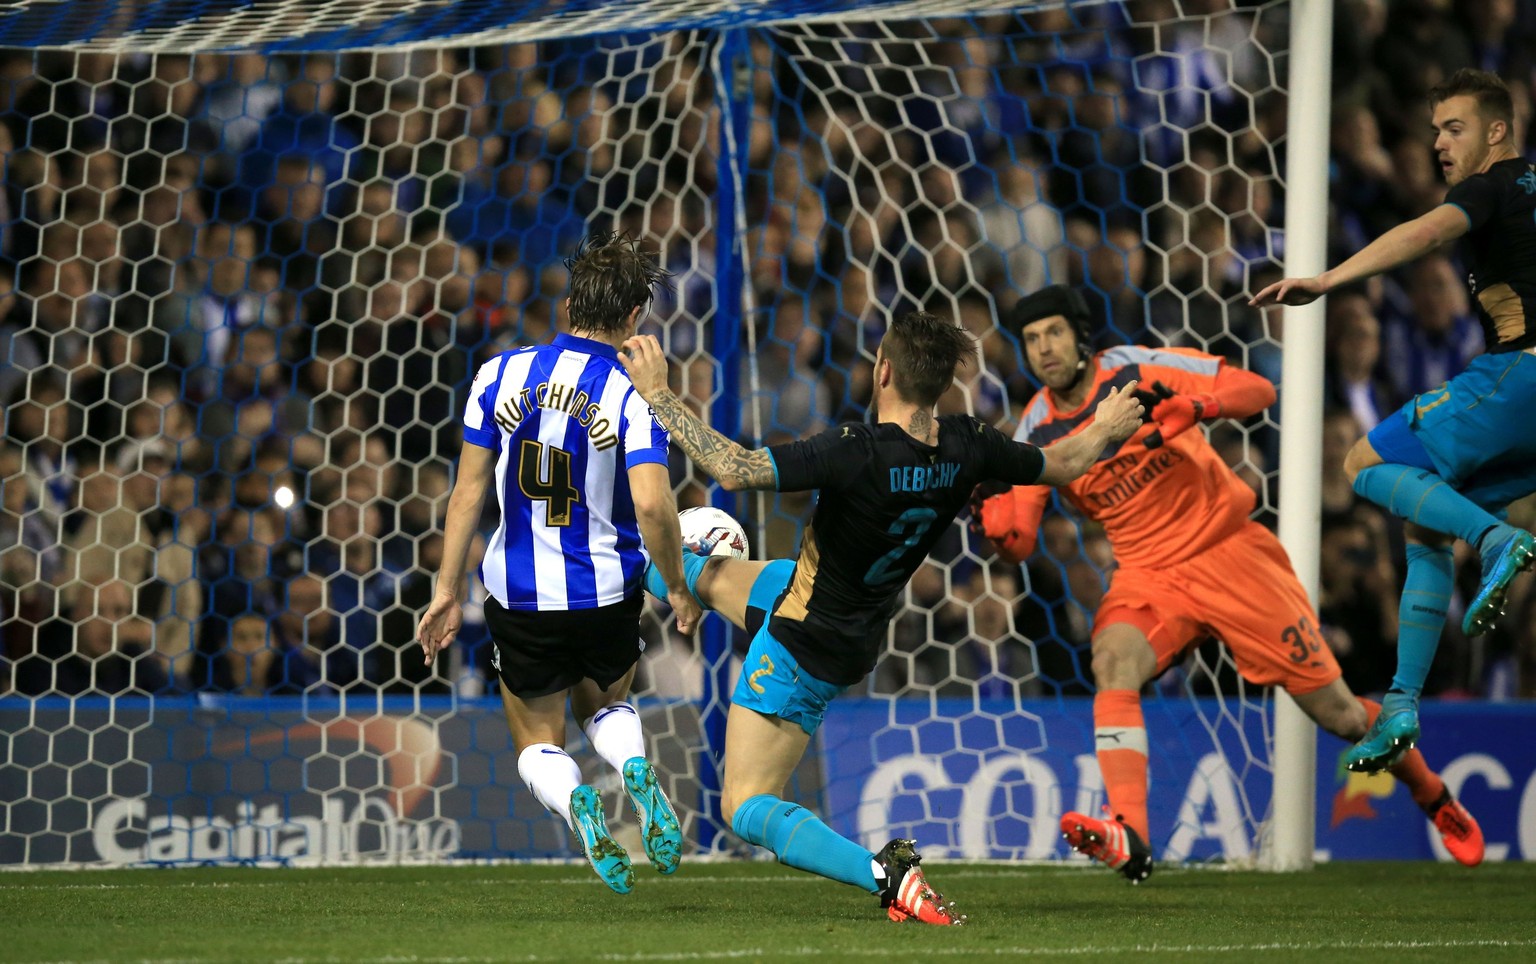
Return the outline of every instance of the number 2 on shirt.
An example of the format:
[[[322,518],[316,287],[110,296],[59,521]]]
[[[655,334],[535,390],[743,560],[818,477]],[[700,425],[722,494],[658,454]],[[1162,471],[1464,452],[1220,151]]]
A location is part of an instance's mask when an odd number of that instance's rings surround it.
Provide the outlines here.
[[[904,577],[903,573],[890,571],[907,552],[916,546],[936,520],[937,514],[935,510],[927,508],[913,508],[903,512],[887,530],[889,535],[899,537],[906,535],[901,545],[881,556],[870,568],[864,578],[865,585],[874,586]]]

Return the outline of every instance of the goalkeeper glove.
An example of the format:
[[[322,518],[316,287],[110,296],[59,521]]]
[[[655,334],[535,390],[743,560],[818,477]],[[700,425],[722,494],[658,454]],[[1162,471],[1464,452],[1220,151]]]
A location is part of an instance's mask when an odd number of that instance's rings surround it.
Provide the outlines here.
[[[1176,394],[1160,381],[1153,384],[1156,403],[1147,406],[1150,416],[1156,427],[1143,441],[1147,449],[1155,449],[1186,431],[1201,420],[1221,417],[1222,411],[1221,401],[1214,395],[1208,393],[1192,394]]]
[[[970,531],[991,540],[999,557],[1012,564],[1021,564],[1032,553],[1036,543],[1036,533],[1019,527],[1019,500],[1026,487],[1008,487],[1000,492],[986,483],[977,486],[972,497]]]

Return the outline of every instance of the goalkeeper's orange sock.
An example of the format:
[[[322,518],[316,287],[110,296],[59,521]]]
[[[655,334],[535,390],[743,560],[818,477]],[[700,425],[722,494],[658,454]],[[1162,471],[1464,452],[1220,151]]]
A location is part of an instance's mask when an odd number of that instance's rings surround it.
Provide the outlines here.
[[[1413,800],[1422,808],[1428,808],[1439,802],[1445,788],[1443,781],[1427,764],[1420,750],[1412,749],[1396,764],[1388,768],[1391,774],[1409,788]],[[1368,728],[1373,725],[1381,710],[1380,704],[1366,697],[1357,697],[1366,711]]]
[[[1148,745],[1138,690],[1100,690],[1094,698],[1095,747],[1111,810],[1145,840],[1150,840],[1147,806],[1148,780],[1147,771]]]

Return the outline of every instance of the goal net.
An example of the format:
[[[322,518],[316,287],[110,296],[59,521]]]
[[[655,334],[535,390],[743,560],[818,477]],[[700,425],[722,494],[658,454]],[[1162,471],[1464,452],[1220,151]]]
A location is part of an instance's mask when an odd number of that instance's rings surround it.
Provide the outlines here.
[[[561,324],[566,255],[589,228],[623,228],[657,246],[673,278],[644,323],[670,353],[677,391],[728,435],[762,446],[865,417],[875,347],[890,316],[920,306],[958,319],[982,341],[986,365],[966,371],[942,404],[1011,429],[1034,386],[997,320],[1018,295],[1057,281],[1084,286],[1102,347],[1119,342],[1200,347],[1278,380],[1278,345],[1245,298],[1278,272],[1278,151],[1285,120],[1286,4],[1188,0],[1002,10],[995,3],[568,3],[533,21],[505,3],[166,2],[90,4],[78,19],[43,3],[14,4],[0,22],[0,402],[4,407],[0,524],[0,864],[272,863],[573,856],[572,842],[522,789],[497,698],[483,619],[472,602],[459,643],[433,667],[422,667],[413,629],[431,594],[468,376],[494,352],[547,339]],[[1103,534],[1057,507],[1027,568],[1004,566],[958,522],[910,587],[879,670],[834,706],[790,792],[870,847],[902,834],[940,858],[1065,858],[1056,823],[1065,808],[1096,813],[1104,795],[1094,756],[1087,632],[1112,564]],[[1270,797],[1269,706],[1213,642],[1148,690],[1154,851],[1163,859],[1250,861],[1257,852]],[[696,642],[675,635],[663,607],[649,604],[637,698],[658,765],[697,853],[745,852],[717,815],[724,715],[744,639],[713,616]],[[747,523],[758,558],[791,556],[812,504],[802,495],[727,498],[678,457],[672,467],[681,505],[715,501]],[[1257,492],[1261,520],[1273,518],[1274,422],[1217,426],[1211,439]],[[618,786],[586,752],[576,754],[600,789]]]

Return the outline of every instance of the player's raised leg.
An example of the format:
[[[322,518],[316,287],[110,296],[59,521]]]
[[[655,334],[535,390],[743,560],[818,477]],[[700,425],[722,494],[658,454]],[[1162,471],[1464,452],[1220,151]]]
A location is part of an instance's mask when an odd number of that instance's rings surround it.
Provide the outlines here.
[[[1473,545],[1483,532],[1492,532],[1499,522],[1457,493],[1436,474],[1433,461],[1412,430],[1410,409],[1406,407],[1386,419],[1351,448],[1343,466],[1358,493],[1405,519],[1408,528],[1407,569],[1400,605],[1397,671],[1382,708],[1366,734],[1352,747],[1346,765],[1357,772],[1376,772],[1391,766],[1416,745],[1420,733],[1417,704],[1435,655],[1454,586],[1451,534],[1461,533]],[[1470,525],[1475,531],[1460,533]]]
[[[1530,191],[1520,179],[1530,171],[1514,133],[1514,100],[1508,85],[1495,73],[1463,68],[1430,91],[1431,125],[1438,133],[1433,146],[1442,161],[1449,190],[1442,203],[1404,225],[1383,234],[1337,266],[1311,278],[1286,278],[1261,290],[1249,304],[1305,304],[1322,295],[1396,268],[1465,236],[1460,251],[1487,349],[1439,389],[1420,395],[1376,426],[1345,460],[1357,492],[1411,522],[1462,539],[1477,549],[1483,561],[1482,584],[1465,617],[1464,628],[1471,636],[1487,630],[1500,613],[1509,581],[1536,556],[1536,537],[1500,523],[1486,508],[1508,504],[1474,501],[1458,490],[1485,469],[1515,466],[1529,479],[1528,467],[1536,457],[1536,434],[1530,431],[1530,412],[1536,404],[1536,314],[1523,296],[1536,272],[1531,253],[1536,231],[1528,215]],[[1382,718],[1398,716],[1388,704]]]
[[[1434,462],[1413,430],[1410,404],[1388,418],[1353,446],[1343,464],[1357,492],[1404,518],[1408,526],[1407,568],[1399,615],[1398,666],[1381,711],[1366,734],[1352,748],[1346,764],[1350,770],[1373,773],[1391,766],[1415,745],[1419,737],[1418,702],[1438,646],[1454,585],[1454,569],[1450,542],[1454,533],[1471,543],[1498,530],[1499,520],[1458,494],[1436,474]]]
[[[1475,819],[1451,793],[1439,775],[1432,770],[1416,748],[1403,754],[1400,759],[1388,768],[1390,773],[1408,788],[1414,801],[1437,828],[1447,849],[1458,862],[1468,866],[1481,864],[1485,848],[1483,836]],[[1367,698],[1354,696],[1341,677],[1326,686],[1306,693],[1292,694],[1299,707],[1324,730],[1350,742],[1361,739],[1376,722],[1382,711],[1381,705]]]
[[[827,703],[843,688],[820,682],[800,671],[792,656],[763,629],[755,638],[739,679],[728,715],[723,796],[724,815],[734,831],[746,841],[771,850],[781,863],[861,888],[878,896],[892,921],[917,920],[929,924],[950,925],[963,922],[950,905],[927,884],[913,840],[893,840],[877,855],[835,832],[806,807],[782,799],[783,790],[821,721]]]
[[[1071,811],[1063,815],[1061,825],[1064,837],[1073,848],[1118,871],[1136,884],[1150,877],[1153,868],[1147,810],[1148,746],[1139,695],[1140,687],[1156,672],[1157,658],[1144,632],[1137,626],[1110,618],[1094,636],[1092,665],[1097,689],[1094,701],[1095,748],[1108,799],[1107,820]]]
[[[581,783],[580,769],[563,747],[568,689],[526,698],[514,695],[503,681],[501,688],[504,710],[518,756],[518,774],[545,809],[561,817],[581,842],[585,853],[598,876],[614,891],[623,895],[633,889],[634,877],[629,855],[607,832],[600,794],[595,788]]]
[[[648,859],[661,874],[675,873],[681,859],[683,841],[680,821],[658,780],[655,770],[647,757],[643,730],[636,707],[626,701],[635,671],[632,667],[622,679],[605,690],[588,678],[571,690],[571,706],[595,752],[620,774],[631,808],[640,823],[643,845]]]
[[[696,585],[706,565],[717,558],[699,555],[685,549],[682,554],[683,565],[685,580],[690,590],[698,600]],[[665,601],[668,597],[666,585],[654,561],[648,564],[645,574],[646,589],[657,599]],[[701,607],[710,608],[703,601],[699,600]],[[719,562],[733,561],[720,557]]]
[[[1493,415],[1480,410],[1510,407],[1512,399],[1499,396],[1499,386],[1519,387],[1520,380],[1492,370],[1485,355],[1441,389],[1416,397],[1373,429],[1350,450],[1343,465],[1357,492],[1412,524],[1437,533],[1458,537],[1478,551],[1483,564],[1480,588],[1469,607],[1462,627],[1469,636],[1487,631],[1501,612],[1509,582],[1536,559],[1536,539],[1529,533],[1505,523],[1481,503],[1459,490],[1487,460],[1503,457],[1524,462],[1522,451],[1505,452],[1510,447],[1508,426],[1477,424]],[[1520,495],[1528,491],[1528,487],[1513,490]]]
[[[683,555],[685,575],[688,587],[704,609],[717,612],[739,628],[756,631],[750,624],[749,610],[755,608],[762,615],[771,610],[774,601],[787,584],[795,566],[794,560],[786,559],[767,561],[740,560],[724,556],[702,556],[685,551]],[[652,564],[646,571],[647,590],[658,599],[666,599],[665,586]]]

